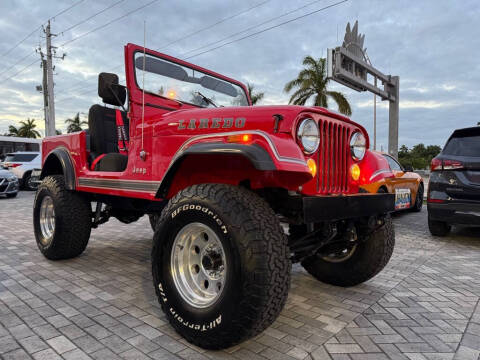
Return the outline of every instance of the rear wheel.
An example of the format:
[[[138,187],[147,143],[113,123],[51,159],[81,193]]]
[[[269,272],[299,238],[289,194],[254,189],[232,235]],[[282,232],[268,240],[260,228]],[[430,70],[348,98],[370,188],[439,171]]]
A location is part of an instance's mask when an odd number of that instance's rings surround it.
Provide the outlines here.
[[[420,183],[418,187],[417,193],[415,201],[415,205],[413,206],[411,210],[415,212],[419,212],[422,210],[423,204],[424,192],[424,188],[423,183]]]
[[[451,226],[445,222],[442,221],[432,220],[429,215],[428,220],[428,225],[430,233],[435,236],[442,237],[446,236],[450,231],[451,230]]]
[[[51,260],[55,260],[72,258],[78,256],[85,250],[90,236],[92,219],[90,202],[79,194],[66,189],[63,176],[59,175],[45,177],[39,187],[35,197],[33,218],[35,234],[37,245],[44,256]]]
[[[316,255],[308,258],[302,261],[302,266],[312,275],[317,279],[323,282],[338,286],[353,286],[369,280],[381,271],[388,262],[393,252],[395,240],[393,224],[389,215],[384,218],[384,225],[374,231],[364,239],[358,239],[354,245],[336,251],[326,255]]]
[[[150,214],[148,215],[149,219],[149,222],[153,231],[155,231],[156,227],[156,223],[157,225],[159,218],[160,220],[160,214]]]
[[[217,349],[229,347],[259,333],[272,324],[284,306],[288,293],[291,267],[286,237],[275,214],[265,201],[250,191],[232,186],[216,184],[203,184],[184,189],[172,199],[162,212],[156,228],[152,253],[152,268],[154,284],[160,304],[172,326],[190,342],[204,348]]]

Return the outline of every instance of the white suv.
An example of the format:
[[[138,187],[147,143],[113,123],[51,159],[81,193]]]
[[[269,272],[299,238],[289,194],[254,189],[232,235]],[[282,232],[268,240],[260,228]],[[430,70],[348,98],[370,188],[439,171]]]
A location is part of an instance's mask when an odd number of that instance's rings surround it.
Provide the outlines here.
[[[22,187],[29,190],[36,190],[38,185],[35,181],[31,181],[32,170],[36,168],[41,168],[41,152],[29,152],[21,151],[23,152],[8,153],[3,163],[3,168],[10,170],[19,180],[21,188]]]

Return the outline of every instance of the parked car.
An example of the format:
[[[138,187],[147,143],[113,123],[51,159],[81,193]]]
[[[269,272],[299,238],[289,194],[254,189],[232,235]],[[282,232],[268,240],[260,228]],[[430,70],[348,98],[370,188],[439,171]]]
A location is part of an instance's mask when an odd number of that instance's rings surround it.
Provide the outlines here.
[[[427,202],[428,214],[428,224],[431,234],[437,236],[445,236],[450,230],[452,224],[471,225],[480,226],[480,126],[455,130],[448,140],[442,152],[432,160]]]
[[[20,187],[24,188],[28,190],[35,190],[38,186],[37,182],[31,182],[31,174],[33,169],[41,167],[41,152],[16,152],[12,153],[7,154],[2,167],[9,170],[19,179]]]
[[[176,58],[129,43],[125,48],[126,86],[120,86],[117,74],[103,73],[99,74],[98,93],[104,103],[118,108],[94,105],[89,110],[88,130],[46,138],[42,143],[43,165],[40,184],[34,201],[33,222],[38,249],[50,260],[70,259],[80,255],[87,246],[92,229],[114,217],[128,224],[148,214],[155,232],[152,253],[152,278],[158,300],[172,326],[189,341],[204,348],[219,349],[231,346],[258,334],[275,321],[286,301],[289,289],[291,262],[298,262],[318,280],[338,286],[352,286],[368,280],[380,272],[392,256],[395,238],[390,212],[394,210],[394,194],[362,194],[357,183],[365,167],[364,156],[369,152],[369,139],[365,129],[348,118],[324,108],[301,106],[252,106],[246,86],[235,80]],[[288,239],[280,223],[280,219],[291,225]],[[136,81],[148,72],[146,84]],[[92,213],[92,201],[97,209]]]
[[[375,170],[369,173],[365,173],[365,178],[362,179],[361,188],[372,193],[391,193],[395,194],[395,210],[403,210],[407,209],[418,212],[422,210],[424,194],[424,185],[422,177],[413,171],[412,167],[403,167],[395,158],[388,154],[376,151],[371,151],[366,156],[365,161],[370,164],[370,168]]]
[[[17,195],[19,188],[19,183],[17,177],[9,171],[8,170],[0,169],[0,195],[5,195],[10,198],[13,197],[17,196]]]

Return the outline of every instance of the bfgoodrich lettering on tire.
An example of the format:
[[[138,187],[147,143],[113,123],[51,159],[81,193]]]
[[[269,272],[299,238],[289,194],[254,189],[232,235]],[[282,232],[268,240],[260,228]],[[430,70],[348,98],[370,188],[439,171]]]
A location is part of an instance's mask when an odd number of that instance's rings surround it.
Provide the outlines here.
[[[91,211],[90,202],[79,194],[66,189],[63,176],[59,175],[45,177],[39,186],[35,197],[33,218],[35,235],[37,244],[44,256],[51,260],[66,259],[75,257],[81,254],[87,246],[91,230]]]
[[[283,307],[288,294],[291,268],[286,237],[274,213],[265,201],[250,191],[233,186],[216,184],[203,184],[187,188],[172,198],[162,213],[155,232],[152,254],[152,268],[154,284],[159,301],[172,326],[189,341],[203,348],[216,349],[229,347],[259,333],[274,322]]]

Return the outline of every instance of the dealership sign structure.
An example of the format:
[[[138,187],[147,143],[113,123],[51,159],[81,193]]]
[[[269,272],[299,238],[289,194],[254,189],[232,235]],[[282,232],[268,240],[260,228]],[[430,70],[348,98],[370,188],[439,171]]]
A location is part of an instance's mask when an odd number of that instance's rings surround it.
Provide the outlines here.
[[[351,30],[350,23],[347,24],[345,37],[342,45],[333,49],[328,49],[327,58],[327,77],[352,89],[358,91],[368,91],[381,97],[381,100],[389,100],[389,133],[388,152],[396,158],[398,157],[398,132],[399,110],[399,76],[386,75],[372,66],[363,45],[365,36],[358,33],[358,20]],[[377,86],[377,82],[381,82],[382,86]],[[373,83],[368,80],[373,80]]]

